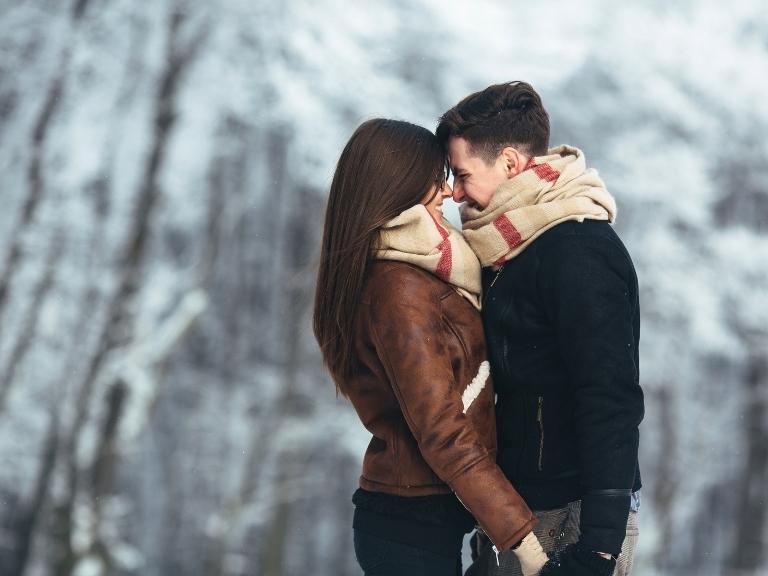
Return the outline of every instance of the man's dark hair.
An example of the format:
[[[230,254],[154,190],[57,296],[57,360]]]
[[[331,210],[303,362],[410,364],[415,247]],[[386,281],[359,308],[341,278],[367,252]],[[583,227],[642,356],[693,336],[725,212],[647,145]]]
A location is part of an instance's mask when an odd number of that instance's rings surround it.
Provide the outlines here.
[[[451,137],[461,137],[468,141],[470,152],[480,157],[487,164],[491,164],[505,146],[512,146],[528,156],[546,155],[549,144],[550,127],[548,115],[537,92],[528,83],[517,81],[490,86],[465,98],[441,117],[435,133],[442,145],[446,148]]]

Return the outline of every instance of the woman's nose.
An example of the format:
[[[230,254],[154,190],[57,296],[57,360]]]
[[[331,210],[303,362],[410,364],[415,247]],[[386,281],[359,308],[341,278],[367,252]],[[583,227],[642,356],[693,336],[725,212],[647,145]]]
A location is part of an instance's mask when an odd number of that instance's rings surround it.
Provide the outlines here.
[[[443,198],[453,197],[453,190],[451,186],[446,182],[441,190],[441,194]]]

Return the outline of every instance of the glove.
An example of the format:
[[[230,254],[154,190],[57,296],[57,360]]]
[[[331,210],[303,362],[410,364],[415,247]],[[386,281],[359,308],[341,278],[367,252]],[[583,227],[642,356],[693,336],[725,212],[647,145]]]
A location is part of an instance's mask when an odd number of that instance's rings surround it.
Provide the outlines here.
[[[520,563],[523,576],[535,576],[540,573],[540,569],[546,564],[548,558],[535,534],[531,531],[520,543],[517,547],[511,550],[516,556]]]
[[[612,576],[616,565],[616,558],[606,559],[593,551],[583,548],[579,543],[567,545],[564,550],[550,555],[548,561],[540,571],[539,576]]]

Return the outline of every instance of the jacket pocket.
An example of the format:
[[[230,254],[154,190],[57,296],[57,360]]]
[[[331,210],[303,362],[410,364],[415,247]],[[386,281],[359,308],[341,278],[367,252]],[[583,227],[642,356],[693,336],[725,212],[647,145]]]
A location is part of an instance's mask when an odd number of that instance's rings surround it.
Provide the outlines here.
[[[544,400],[543,396],[538,396],[537,415],[536,419],[538,424],[539,432],[538,468],[539,471],[543,471],[544,443],[545,436],[544,435]]]

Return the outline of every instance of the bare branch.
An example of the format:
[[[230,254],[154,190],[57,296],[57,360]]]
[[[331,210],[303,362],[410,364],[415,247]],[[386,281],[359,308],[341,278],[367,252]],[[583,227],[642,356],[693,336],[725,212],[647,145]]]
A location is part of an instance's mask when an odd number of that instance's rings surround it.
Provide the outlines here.
[[[0,413],[2,413],[11,387],[15,381],[16,370],[33,344],[41,312],[46,298],[51,291],[56,270],[55,264],[59,260],[65,245],[63,233],[60,229],[53,237],[46,260],[45,270],[37,286],[34,291],[28,315],[20,334],[12,351],[7,365],[0,380]]]

